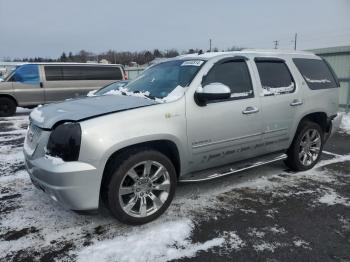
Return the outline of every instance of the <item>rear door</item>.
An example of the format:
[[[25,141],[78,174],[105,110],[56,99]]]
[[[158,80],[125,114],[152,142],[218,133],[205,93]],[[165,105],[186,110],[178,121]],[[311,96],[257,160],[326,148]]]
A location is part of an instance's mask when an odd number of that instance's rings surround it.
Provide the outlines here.
[[[39,65],[35,64],[27,64],[21,66],[17,68],[10,80],[13,84],[13,89],[14,95],[17,100],[19,105],[36,105],[44,103],[45,99],[44,98],[44,90],[41,85],[41,78],[40,74]]]
[[[89,91],[98,89],[107,84],[114,82],[114,81],[123,79],[123,75],[120,67],[115,66],[97,65],[45,65],[44,72],[46,81],[44,82],[46,102],[52,102],[86,95]]]
[[[255,60],[255,70],[257,77],[259,80],[260,96],[263,115],[263,136],[265,153],[268,153],[286,149],[289,145],[291,139],[294,134],[293,130],[293,126],[296,115],[300,114],[303,107],[303,96],[301,88],[300,88],[292,75],[288,65],[288,61],[282,59],[276,58],[257,57]]]

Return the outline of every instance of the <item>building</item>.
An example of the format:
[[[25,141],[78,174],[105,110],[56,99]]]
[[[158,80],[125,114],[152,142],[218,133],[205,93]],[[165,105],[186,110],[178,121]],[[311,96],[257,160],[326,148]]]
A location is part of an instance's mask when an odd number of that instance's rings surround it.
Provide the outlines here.
[[[336,47],[332,47],[319,49],[308,50],[324,58],[332,67],[338,77],[341,86],[340,91],[339,104],[340,102],[340,108],[348,112],[350,111],[350,46],[340,46]]]

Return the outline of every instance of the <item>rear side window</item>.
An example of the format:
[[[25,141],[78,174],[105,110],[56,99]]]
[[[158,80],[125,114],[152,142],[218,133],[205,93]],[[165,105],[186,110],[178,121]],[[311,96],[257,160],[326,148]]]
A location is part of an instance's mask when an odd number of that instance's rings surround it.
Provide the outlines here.
[[[121,70],[119,67],[99,66],[45,66],[45,73],[47,81],[59,81],[82,80],[122,80],[123,78]]]
[[[286,64],[282,61],[256,61],[256,63],[262,86],[263,90],[263,95],[265,96],[290,93],[294,92],[295,88],[295,84],[292,76]]]
[[[208,84],[216,82],[224,84],[231,89],[231,99],[239,99],[246,98],[254,96],[253,91],[249,70],[245,61],[235,60],[229,60],[216,65],[211,69],[202,84],[204,86]]]
[[[294,58],[293,61],[301,74],[304,78],[309,88],[314,90],[321,89],[334,88],[338,86],[336,81],[334,77],[327,64],[322,60],[314,59]]]

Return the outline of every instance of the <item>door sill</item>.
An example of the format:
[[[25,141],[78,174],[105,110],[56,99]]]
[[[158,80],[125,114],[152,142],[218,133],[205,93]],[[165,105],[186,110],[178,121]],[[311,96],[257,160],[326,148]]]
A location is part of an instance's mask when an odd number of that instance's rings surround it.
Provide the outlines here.
[[[219,167],[201,171],[191,173],[183,177],[180,177],[179,182],[184,183],[193,182],[197,182],[206,181],[226,176],[246,170],[260,166],[286,159],[287,155],[285,153],[277,152],[279,153],[274,153],[257,157],[250,159],[241,161],[231,164]]]

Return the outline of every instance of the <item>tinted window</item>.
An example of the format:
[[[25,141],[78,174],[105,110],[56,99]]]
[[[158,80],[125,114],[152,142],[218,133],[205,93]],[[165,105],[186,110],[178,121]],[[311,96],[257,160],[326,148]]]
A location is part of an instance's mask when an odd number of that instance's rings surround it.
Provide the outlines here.
[[[227,85],[231,90],[231,98],[242,98],[253,97],[253,90],[250,76],[248,68],[245,61],[234,61],[230,60],[232,61],[227,61],[216,65],[211,69],[202,84],[204,86],[208,84],[218,82]]]
[[[308,85],[312,89],[318,89],[333,88],[338,86],[331,72],[326,63],[322,60],[313,59],[309,59],[295,58],[293,60],[299,71],[303,76]]]
[[[27,84],[38,85],[40,81],[39,71],[38,69],[38,65],[35,65],[30,64],[26,65],[23,65],[17,68],[13,76],[12,80],[16,82],[19,82]]]
[[[46,80],[49,81],[59,81],[63,80],[62,67],[60,66],[45,66],[45,72]]]
[[[64,81],[75,80],[122,80],[122,73],[119,67],[101,66],[45,66],[46,81],[59,81],[66,80]]]
[[[256,61],[257,66],[264,95],[272,95],[279,94],[290,93],[294,91],[295,87],[294,81],[290,72],[288,68],[284,62],[278,61]]]

